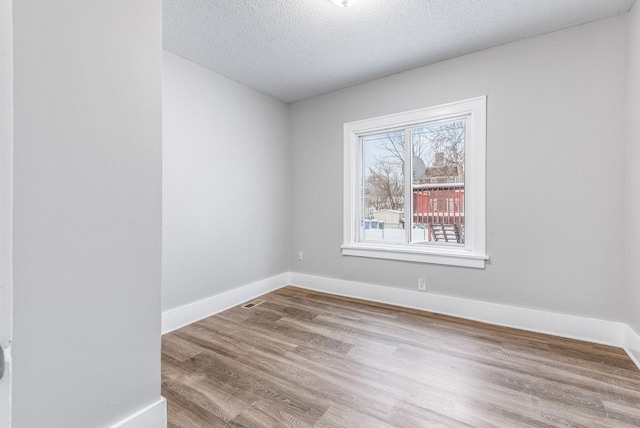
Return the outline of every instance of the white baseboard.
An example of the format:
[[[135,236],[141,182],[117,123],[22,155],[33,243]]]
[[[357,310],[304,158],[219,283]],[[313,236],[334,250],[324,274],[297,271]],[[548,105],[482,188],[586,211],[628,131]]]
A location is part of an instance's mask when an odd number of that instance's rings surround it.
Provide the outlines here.
[[[626,326],[626,337],[624,349],[633,361],[638,368],[640,368],[640,335],[636,332],[629,326]]]
[[[138,411],[114,425],[110,428],[167,428],[166,400],[163,396],[161,399],[154,403]]]
[[[421,310],[508,327],[573,339],[623,348],[640,369],[640,336],[624,323],[524,308],[429,293],[311,275],[292,272],[288,272],[216,295],[163,313],[162,318],[162,335],[255,298],[289,284],[303,288],[348,297]]]
[[[622,323],[523,308],[415,291],[296,273],[290,273],[291,284],[303,288],[344,296],[416,309],[513,328],[624,348],[626,324]]]
[[[167,311],[162,313],[162,323],[161,332],[165,334],[235,306],[282,287],[289,283],[289,273],[284,273],[237,288],[173,309]]]

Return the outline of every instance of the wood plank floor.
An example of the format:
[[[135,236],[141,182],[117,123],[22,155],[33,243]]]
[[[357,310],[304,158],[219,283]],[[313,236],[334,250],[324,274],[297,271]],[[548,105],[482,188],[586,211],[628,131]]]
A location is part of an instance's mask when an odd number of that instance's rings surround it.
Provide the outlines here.
[[[640,427],[640,372],[622,349],[499,327],[439,315],[286,287],[260,297],[266,302],[250,310],[236,307],[166,335],[162,339],[162,394],[168,401],[169,427],[343,427],[347,428],[408,427]]]

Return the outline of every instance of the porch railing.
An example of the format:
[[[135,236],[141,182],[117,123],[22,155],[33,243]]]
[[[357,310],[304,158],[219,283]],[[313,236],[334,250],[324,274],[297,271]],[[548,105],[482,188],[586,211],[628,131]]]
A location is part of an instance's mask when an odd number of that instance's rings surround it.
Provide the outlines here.
[[[464,199],[465,188],[464,183],[429,183],[425,184],[416,184],[412,186],[413,208],[413,226],[428,228],[428,241],[435,242],[445,242],[464,243],[464,232],[465,218]]]

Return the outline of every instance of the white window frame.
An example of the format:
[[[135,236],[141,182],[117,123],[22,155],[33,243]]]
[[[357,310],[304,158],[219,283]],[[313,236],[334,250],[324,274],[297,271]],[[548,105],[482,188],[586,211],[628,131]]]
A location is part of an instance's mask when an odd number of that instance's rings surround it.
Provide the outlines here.
[[[344,234],[342,252],[343,256],[353,256],[480,268],[485,268],[485,263],[489,258],[486,253],[486,95],[461,101],[348,123],[344,123]],[[377,132],[450,119],[460,118],[466,116],[465,167],[465,245],[460,247],[402,243],[359,242],[361,169],[360,136]],[[408,229],[411,223],[410,201],[405,201],[405,221]],[[404,176],[411,177],[410,172]]]

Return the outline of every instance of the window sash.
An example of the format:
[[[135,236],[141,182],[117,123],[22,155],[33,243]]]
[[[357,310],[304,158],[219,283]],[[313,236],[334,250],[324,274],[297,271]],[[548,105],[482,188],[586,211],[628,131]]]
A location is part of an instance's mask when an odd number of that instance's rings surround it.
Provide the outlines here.
[[[486,183],[486,95],[457,102],[344,124],[344,234],[342,249],[343,255],[349,255],[483,268],[488,257],[486,253],[485,207]],[[464,201],[465,221],[465,246],[416,243],[410,243],[410,233],[413,223],[412,206],[413,202],[410,189],[412,172],[410,162],[405,162],[405,229],[406,241],[395,244],[388,242],[361,241],[360,218],[364,205],[360,192],[363,166],[360,137],[368,135],[399,130],[407,131],[426,123],[431,124],[453,120],[466,117],[465,158],[465,197]],[[411,159],[411,139],[405,136],[405,159]]]
[[[418,241],[412,238],[414,222],[413,173],[413,138],[416,130],[444,123],[463,121],[465,125],[464,131],[465,157],[464,161],[465,177],[464,184],[466,188],[467,140],[467,122],[470,117],[469,113],[456,116],[448,117],[444,119],[440,118],[411,124],[407,126],[361,133],[357,133],[359,157],[358,170],[358,182],[359,205],[356,213],[357,227],[357,242],[396,245],[409,245],[455,247],[464,247],[465,244],[442,241],[437,242],[431,241],[431,236],[427,240]],[[368,239],[364,236],[366,228],[364,224],[367,215],[366,210],[365,171],[366,158],[365,137],[397,132],[404,131],[404,151],[403,155],[404,171],[404,190],[403,194],[404,200],[404,242],[385,240]],[[446,208],[444,212],[448,216],[454,203],[454,199],[443,199]],[[468,215],[465,202],[463,204],[464,209],[461,214],[462,218],[466,219],[473,216]]]

